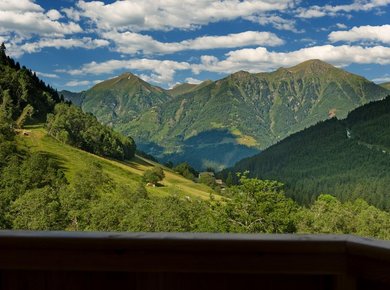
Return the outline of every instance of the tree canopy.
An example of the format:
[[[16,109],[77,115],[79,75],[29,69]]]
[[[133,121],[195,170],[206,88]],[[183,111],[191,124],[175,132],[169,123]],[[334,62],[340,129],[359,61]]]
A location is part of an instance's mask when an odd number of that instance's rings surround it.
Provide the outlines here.
[[[53,114],[49,114],[47,120],[47,125],[48,133],[61,142],[80,148],[92,153],[102,156],[110,157],[122,160],[125,159],[130,159],[134,156],[136,148],[134,140],[130,137],[126,137],[99,123],[93,115],[84,113],[81,109],[75,106],[63,103],[60,103],[55,106]]]
[[[155,185],[159,182],[163,180],[165,176],[165,174],[162,168],[158,166],[154,167],[154,168],[146,170],[143,175],[143,179],[146,183],[150,183]]]

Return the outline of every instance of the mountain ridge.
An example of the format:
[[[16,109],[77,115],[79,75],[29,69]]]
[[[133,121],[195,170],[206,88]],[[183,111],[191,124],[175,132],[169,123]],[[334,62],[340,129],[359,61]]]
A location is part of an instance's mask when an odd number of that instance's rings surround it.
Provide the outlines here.
[[[319,60],[310,60],[289,68],[281,68],[273,72],[253,73],[239,71],[216,81],[206,81],[197,85],[188,85],[182,84],[170,90],[166,90],[146,84],[142,81],[142,85],[137,91],[132,85],[128,91],[118,89],[114,86],[109,87],[99,84],[87,91],[85,100],[82,105],[83,109],[96,115],[101,122],[111,125],[115,129],[125,134],[137,136],[137,142],[142,150],[157,157],[161,160],[177,162],[187,161],[199,169],[211,166],[217,169],[233,165],[238,160],[259,152],[287,136],[331,117],[345,118],[349,111],[370,101],[383,98],[387,93],[385,89],[362,77],[338,68]],[[227,160],[222,153],[216,151],[224,151],[226,156],[231,155],[235,157]],[[130,99],[132,103],[117,100],[122,97]],[[214,136],[214,148],[207,140]],[[122,110],[118,110],[118,103],[122,103]],[[100,86],[103,93],[98,93]],[[108,97],[112,102],[105,101]]]

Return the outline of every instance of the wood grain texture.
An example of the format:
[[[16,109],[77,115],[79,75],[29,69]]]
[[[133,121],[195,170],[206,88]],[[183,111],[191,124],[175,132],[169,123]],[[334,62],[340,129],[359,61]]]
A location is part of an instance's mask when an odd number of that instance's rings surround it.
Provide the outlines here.
[[[351,236],[303,235],[244,235],[226,234],[104,233],[34,232],[0,231],[0,281],[1,289],[253,289],[346,289],[390,289],[390,246],[388,242],[369,240]]]

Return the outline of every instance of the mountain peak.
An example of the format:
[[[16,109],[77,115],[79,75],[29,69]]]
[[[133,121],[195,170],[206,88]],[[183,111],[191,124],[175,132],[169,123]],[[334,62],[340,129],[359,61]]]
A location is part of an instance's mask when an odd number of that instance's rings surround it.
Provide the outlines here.
[[[335,69],[335,67],[334,66],[319,59],[312,59],[303,62],[295,66],[289,68],[288,70],[294,72],[323,72],[331,69]]]
[[[239,76],[244,75],[245,76],[251,74],[249,72],[244,70],[239,70],[241,71],[238,71],[232,74],[235,75]]]
[[[320,66],[333,67],[332,65],[326,62],[319,59],[311,59],[306,61],[305,61],[297,65],[298,66],[315,66],[313,65]]]
[[[251,75],[249,72],[242,70],[236,72],[232,74],[231,73],[231,77],[235,79],[242,79],[246,78]]]
[[[131,91],[141,87],[147,88],[149,90],[153,89],[156,90],[161,91],[161,89],[157,87],[154,87],[140,78],[136,75],[132,73],[128,72],[125,72],[120,75],[110,79],[106,80],[95,85],[93,89],[103,90],[110,89],[116,88],[115,89],[123,91]]]
[[[124,79],[126,78],[130,80],[131,79],[139,79],[139,77],[130,72],[125,72],[118,76],[119,79]]]

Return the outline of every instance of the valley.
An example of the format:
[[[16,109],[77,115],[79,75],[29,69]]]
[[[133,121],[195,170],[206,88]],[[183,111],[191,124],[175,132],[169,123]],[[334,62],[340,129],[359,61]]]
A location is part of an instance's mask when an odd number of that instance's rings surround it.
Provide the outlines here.
[[[360,84],[359,95],[366,89],[381,94],[388,91],[364,79],[315,60],[291,68],[289,72],[281,70],[265,75],[239,72],[216,82],[207,81],[198,85],[181,85],[169,91],[153,87],[132,74],[127,73],[97,85],[96,99],[90,90],[79,94],[66,92],[65,97],[81,104],[91,101],[97,114],[103,114],[107,119],[101,123],[95,116],[68,102],[54,89],[40,80],[34,72],[16,63],[3,52],[0,56],[0,229],[25,230],[163,232],[278,233],[349,233],[382,239],[390,239],[390,223],[388,185],[389,156],[378,148],[390,149],[388,137],[390,97],[383,99],[365,92],[364,97],[352,94],[343,96],[340,103],[327,104],[326,100],[310,102],[312,107],[304,109],[297,105],[291,110],[282,104],[294,101],[280,91],[286,83],[279,80],[280,74],[300,78],[307,73],[332,70],[331,78],[354,80]],[[150,137],[148,152],[161,148],[170,159],[165,165],[150,160],[154,157],[136,150],[144,147],[133,141],[149,135],[153,131],[157,139]],[[269,78],[276,74],[276,92],[262,95],[263,82],[258,78]],[[295,124],[288,118],[294,110],[297,114],[293,120],[301,118],[308,128],[296,133],[283,124]],[[118,132],[121,126],[134,125],[140,122],[135,133],[124,135]],[[237,161],[236,166],[221,172],[212,171]],[[313,126],[307,124],[317,119],[320,111],[324,120]],[[207,172],[197,172],[190,164],[195,164],[201,168],[207,165]],[[259,155],[238,161],[241,156],[252,155],[261,150]],[[173,148],[169,147],[171,134],[176,134]],[[348,113],[349,108],[361,103],[367,103]],[[335,85],[325,81],[325,91]],[[369,103],[368,96],[379,101]],[[324,96],[324,92],[318,91],[315,96]],[[257,121],[265,125],[259,127]]]

